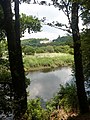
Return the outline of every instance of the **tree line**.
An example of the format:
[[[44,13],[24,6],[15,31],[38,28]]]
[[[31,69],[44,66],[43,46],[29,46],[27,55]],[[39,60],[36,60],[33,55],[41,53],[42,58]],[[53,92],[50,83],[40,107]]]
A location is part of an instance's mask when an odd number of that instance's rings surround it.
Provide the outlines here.
[[[73,54],[73,50],[72,37],[70,36],[66,36],[60,37],[60,35],[57,39],[53,40],[50,42],[49,41],[49,40],[45,38],[46,39],[33,39],[35,38],[31,39],[23,40],[21,42],[22,48],[22,52],[26,55],[34,55],[36,53],[55,53],[53,52],[60,53],[58,52],[64,53],[68,53]],[[45,41],[44,40],[49,42],[47,43],[41,43],[41,42]]]
[[[82,37],[79,30],[78,22],[79,24],[79,10],[81,11],[81,15],[82,19],[84,22],[84,24],[88,26],[90,21],[89,19],[90,17],[89,11],[90,9],[90,4],[89,0],[71,0],[73,1],[65,0],[52,0],[54,6],[59,8],[59,10],[63,10],[67,17],[69,22],[69,26],[64,25],[62,24],[56,23],[53,25],[59,28],[60,28],[63,26],[64,26],[68,29],[65,29],[71,34],[72,34],[73,39],[74,57],[75,71],[76,83],[77,93],[79,104],[79,109],[81,114],[85,113],[89,111],[89,106],[87,100],[87,95],[86,97],[84,82],[86,80],[84,79],[89,77],[90,73],[89,69],[90,69],[90,57],[89,53],[90,49],[89,45],[89,35],[90,31],[89,27],[86,27],[88,28],[83,30]],[[22,59],[22,52],[20,38],[21,30],[20,32],[20,25],[19,6],[19,0],[16,0],[12,2],[14,2],[15,12],[15,20],[13,20],[13,16],[11,7],[11,3],[12,1],[10,0],[5,1],[1,0],[0,3],[0,40],[2,40],[6,35],[8,44],[9,62],[11,74],[11,78],[14,94],[14,111],[15,119],[18,119],[22,117],[25,112],[27,108],[27,98],[25,80],[25,76],[23,64]],[[26,22],[25,28],[21,28],[23,29],[22,31],[24,31],[27,27],[30,34],[30,30],[40,31],[40,27],[41,28],[38,18],[34,20],[38,21],[38,26],[36,27],[37,24],[31,23],[24,20],[24,22]],[[84,50],[82,52],[81,46],[84,46],[82,47]],[[52,24],[47,24],[50,25],[52,28]],[[26,0],[26,2],[30,2],[28,1]],[[89,72],[85,72],[85,71],[89,71]],[[36,3],[36,1],[33,2]],[[30,26],[27,25],[31,24],[30,25]],[[84,48],[89,48],[87,49]],[[83,101],[82,99],[83,97]]]

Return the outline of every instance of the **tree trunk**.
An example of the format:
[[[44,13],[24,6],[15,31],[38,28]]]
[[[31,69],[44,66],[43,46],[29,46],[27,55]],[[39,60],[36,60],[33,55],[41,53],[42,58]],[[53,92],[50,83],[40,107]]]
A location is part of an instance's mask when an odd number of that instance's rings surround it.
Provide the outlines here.
[[[8,45],[9,57],[10,67],[12,79],[12,82],[14,91],[15,95],[14,93],[14,98],[15,102],[14,107],[15,120],[19,120],[21,116],[25,113],[27,106],[27,96],[26,92],[25,77],[23,64],[22,59],[22,53],[20,43],[20,33],[19,26],[20,28],[18,16],[16,17],[16,21],[15,30],[14,27],[12,18],[11,1],[12,0],[7,0],[5,1],[1,0],[1,2],[0,2],[3,9],[5,21],[5,28],[7,36]]]
[[[73,2],[72,5],[72,32],[73,36],[74,48],[74,55],[75,69],[75,74],[76,80],[77,92],[79,103],[80,113],[83,113],[81,114],[88,112],[89,110],[89,109],[87,101],[86,92],[85,94],[84,79],[83,72],[82,59],[81,44],[79,31],[78,22],[78,12],[79,6],[77,2]]]

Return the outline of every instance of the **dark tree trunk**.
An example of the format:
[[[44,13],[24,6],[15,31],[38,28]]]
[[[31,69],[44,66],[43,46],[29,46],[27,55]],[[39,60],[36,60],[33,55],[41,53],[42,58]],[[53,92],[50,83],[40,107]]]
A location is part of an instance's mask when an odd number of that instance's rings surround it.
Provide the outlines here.
[[[86,92],[85,94],[84,79],[83,72],[82,59],[81,44],[79,31],[78,22],[78,12],[79,6],[77,2],[73,2],[72,5],[72,32],[73,36],[74,48],[74,55],[75,69],[76,84],[77,86],[77,92],[79,103],[80,113],[83,113],[81,114],[88,112],[89,110],[88,104],[87,101]]]
[[[14,92],[15,93],[14,96],[15,102],[14,109],[15,119],[17,120],[17,119],[19,120],[21,116],[25,113],[27,106],[27,96],[26,92],[25,77],[23,64],[22,59],[22,54],[20,42],[20,32],[19,27],[20,29],[19,20],[19,16],[18,18],[19,12],[19,8],[16,12],[17,16],[16,14],[15,30],[14,27],[12,18],[11,1],[12,0],[7,0],[5,1],[1,0],[1,2],[0,2],[3,9],[5,21],[5,28],[7,36],[8,46],[9,55],[10,67],[12,79],[12,81]],[[17,8],[19,7],[17,6],[16,6]]]

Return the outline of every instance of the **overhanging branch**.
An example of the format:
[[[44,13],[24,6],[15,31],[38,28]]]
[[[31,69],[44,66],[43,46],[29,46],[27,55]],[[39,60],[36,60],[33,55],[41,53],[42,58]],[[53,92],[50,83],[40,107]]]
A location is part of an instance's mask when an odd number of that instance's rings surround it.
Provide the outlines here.
[[[71,34],[72,33],[70,29],[71,28],[65,29],[61,27],[57,26],[56,26],[50,23],[43,23],[43,25],[47,25],[54,28],[59,29],[63,31],[65,31]]]

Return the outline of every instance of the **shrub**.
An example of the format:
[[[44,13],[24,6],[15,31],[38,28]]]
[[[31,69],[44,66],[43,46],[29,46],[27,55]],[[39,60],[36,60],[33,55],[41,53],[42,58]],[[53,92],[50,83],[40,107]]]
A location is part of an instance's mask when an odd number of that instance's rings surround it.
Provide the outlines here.
[[[29,55],[34,55],[35,51],[33,47],[31,46],[26,46],[23,50],[24,54]]]
[[[23,119],[26,120],[24,119],[29,120],[49,120],[49,113],[47,112],[48,111],[41,107],[41,105],[40,98],[35,98],[37,99],[32,99],[28,101],[28,108],[26,113],[25,114]]]
[[[54,110],[58,108],[56,107],[62,108],[67,112],[78,112],[79,108],[78,100],[76,91],[76,87],[75,83],[66,83],[66,85],[65,86],[61,85],[60,86],[59,90],[55,96],[49,101],[47,105],[49,106],[47,106],[49,110]]]

